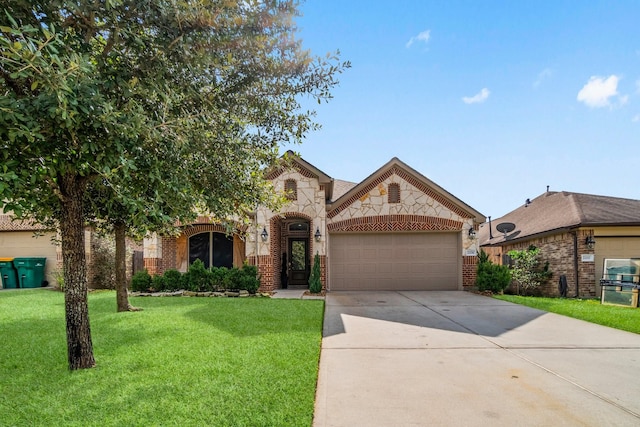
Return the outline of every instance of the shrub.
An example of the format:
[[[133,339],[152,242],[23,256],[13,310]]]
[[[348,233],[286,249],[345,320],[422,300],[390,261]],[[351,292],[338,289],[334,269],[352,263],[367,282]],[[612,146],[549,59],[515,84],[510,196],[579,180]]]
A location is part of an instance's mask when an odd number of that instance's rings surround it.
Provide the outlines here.
[[[511,281],[511,272],[508,266],[504,266],[495,264],[490,261],[487,253],[481,250],[478,256],[479,260],[475,283],[479,291],[490,291],[494,293],[502,293],[509,285]]]
[[[527,250],[512,250],[507,253],[514,261],[514,265],[512,269],[512,277],[517,286],[517,294],[529,294],[535,292],[541,285],[545,283],[551,278],[552,273],[549,269],[548,261],[542,268],[540,265],[541,261],[540,256],[540,249],[534,246],[530,246]]]
[[[164,272],[164,284],[165,290],[170,291],[177,291],[183,287],[182,278],[183,275],[179,271],[174,269],[171,269]]]
[[[319,255],[317,252],[314,257],[314,261],[311,274],[309,280],[309,291],[312,293],[320,293],[322,290],[321,276],[320,265],[320,260]]]
[[[256,293],[260,286],[260,281],[258,275],[258,271],[257,267],[252,265],[244,264],[241,271],[242,272],[241,283],[241,289],[245,289],[251,293]]]
[[[201,260],[197,259],[194,263],[190,265],[188,270],[185,276],[185,286],[186,290],[194,291],[198,291],[205,290],[209,287],[209,283],[211,282],[211,271],[205,268],[204,264]]]
[[[156,275],[152,277],[151,286],[152,289],[157,292],[161,292],[166,290],[166,280],[164,276],[162,275]]]
[[[133,291],[142,292],[148,291],[152,283],[152,279],[146,269],[136,272],[132,277],[131,284],[131,288]]]
[[[229,269],[222,267],[211,267],[211,275],[210,280],[211,278],[212,287],[214,291],[218,291],[226,289],[229,285]]]

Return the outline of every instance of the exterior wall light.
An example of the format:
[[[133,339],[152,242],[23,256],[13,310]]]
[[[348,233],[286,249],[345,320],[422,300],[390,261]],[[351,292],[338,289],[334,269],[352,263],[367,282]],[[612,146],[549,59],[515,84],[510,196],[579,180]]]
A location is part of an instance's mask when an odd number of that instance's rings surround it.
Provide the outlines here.
[[[589,249],[593,249],[595,245],[595,240],[592,235],[586,236],[585,243]]]
[[[266,242],[268,238],[268,233],[265,226],[264,228],[263,226],[263,230],[261,234],[261,239],[262,237],[263,242]]]
[[[475,229],[472,227],[471,226],[468,232],[468,235],[469,239],[473,240],[475,239],[477,234],[476,233]]]
[[[318,226],[314,235],[316,242],[320,242],[321,238],[321,234],[319,228]]]

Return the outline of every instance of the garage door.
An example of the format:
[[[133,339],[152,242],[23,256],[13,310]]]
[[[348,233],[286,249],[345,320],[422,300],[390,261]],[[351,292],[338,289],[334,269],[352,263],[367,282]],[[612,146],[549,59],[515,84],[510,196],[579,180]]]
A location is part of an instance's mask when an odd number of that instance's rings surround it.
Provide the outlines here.
[[[329,290],[457,290],[461,274],[459,240],[459,233],[381,233],[377,234],[331,234],[330,239],[329,268]]]

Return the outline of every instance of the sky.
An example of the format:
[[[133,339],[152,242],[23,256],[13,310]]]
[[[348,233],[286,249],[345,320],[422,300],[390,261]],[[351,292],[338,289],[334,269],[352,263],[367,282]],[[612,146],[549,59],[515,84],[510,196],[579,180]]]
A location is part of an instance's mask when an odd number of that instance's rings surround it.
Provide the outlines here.
[[[296,20],[303,46],[319,57],[339,49],[341,59],[350,61],[352,67],[344,72],[329,104],[314,105],[322,129],[309,134],[302,145],[282,147],[296,151],[307,161],[335,179],[360,182],[395,156],[485,216],[498,218],[547,191],[566,191],[640,199],[640,1],[555,0],[551,1],[363,0],[307,0],[300,8],[303,15]]]

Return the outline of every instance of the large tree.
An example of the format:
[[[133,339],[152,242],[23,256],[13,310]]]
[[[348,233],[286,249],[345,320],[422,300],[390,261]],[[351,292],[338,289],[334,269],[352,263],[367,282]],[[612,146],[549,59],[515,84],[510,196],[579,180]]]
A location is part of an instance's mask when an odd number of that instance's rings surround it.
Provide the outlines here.
[[[0,199],[5,210],[12,210],[16,216],[57,224],[61,233],[66,305],[68,359],[70,369],[86,368],[95,365],[89,325],[83,227],[88,219],[109,218],[130,227],[155,227],[159,220],[173,222],[198,208],[220,218],[252,209],[258,203],[269,201],[261,171],[276,161],[280,142],[300,142],[306,133],[316,127],[312,112],[301,109],[301,95],[321,100],[329,98],[338,73],[348,64],[339,64],[335,56],[318,59],[302,49],[295,37],[296,0],[169,0],[56,0],[5,0],[0,18],[0,123]],[[85,205],[88,187],[107,186],[110,201],[126,210],[98,212]]]

